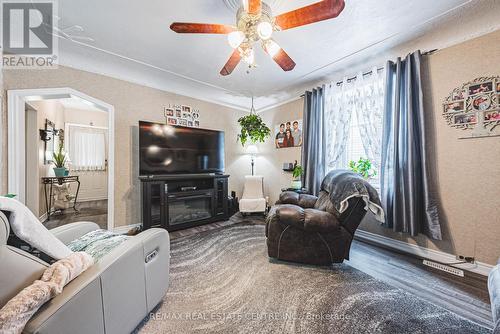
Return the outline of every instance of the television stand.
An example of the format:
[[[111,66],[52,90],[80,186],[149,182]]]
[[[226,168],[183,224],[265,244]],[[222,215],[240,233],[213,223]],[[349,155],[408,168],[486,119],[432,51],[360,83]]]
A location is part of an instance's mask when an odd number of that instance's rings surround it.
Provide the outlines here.
[[[228,181],[229,175],[201,174],[186,175],[174,175],[152,176],[140,177],[142,202],[142,222],[144,230],[154,227],[160,227],[172,231],[191,227],[228,219]]]

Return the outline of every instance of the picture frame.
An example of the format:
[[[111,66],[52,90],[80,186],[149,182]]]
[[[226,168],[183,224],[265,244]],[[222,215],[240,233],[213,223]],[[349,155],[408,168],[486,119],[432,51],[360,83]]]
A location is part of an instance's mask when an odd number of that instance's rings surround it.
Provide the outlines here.
[[[172,125],[173,126],[178,125],[178,122],[176,118],[171,117],[167,117],[167,123],[168,125]]]
[[[164,116],[167,117],[174,117],[175,113],[175,110],[172,108],[164,108]]]
[[[302,146],[303,136],[302,120],[300,119],[293,120],[281,122],[275,125],[274,130],[274,144],[276,149],[280,149],[294,147],[298,147]]]
[[[491,76],[489,77],[479,77],[471,81],[467,82],[452,90],[450,94],[446,97],[443,103],[443,115],[449,126],[457,129],[466,130],[472,130],[468,136],[460,137],[460,139],[484,137],[499,136],[500,122],[500,92],[496,91],[500,88],[500,76]]]
[[[464,112],[465,110],[465,100],[461,100],[463,101],[455,101],[444,105],[444,111],[445,113],[449,113]]]
[[[472,113],[467,113],[469,114],[463,114],[455,115],[454,118],[454,123],[457,124],[473,124],[477,123],[476,115]]]
[[[479,83],[471,85],[470,84],[468,91],[468,95],[471,96],[482,93],[492,92],[493,90],[493,82],[491,81],[487,81]]]

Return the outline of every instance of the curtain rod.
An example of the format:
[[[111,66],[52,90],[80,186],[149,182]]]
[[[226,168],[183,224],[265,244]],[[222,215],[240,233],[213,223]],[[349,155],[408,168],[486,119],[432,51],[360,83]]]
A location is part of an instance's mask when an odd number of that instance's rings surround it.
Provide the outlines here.
[[[422,53],[423,56],[426,56],[431,55],[437,51],[439,50],[437,49],[433,49]],[[373,70],[370,71],[362,73],[363,77],[366,76],[371,75],[373,74]],[[347,83],[349,83],[357,79],[357,76],[353,77],[347,78]],[[343,80],[336,82],[337,87],[338,86],[340,86],[344,83]],[[379,67],[381,68],[377,68],[377,72],[384,70],[384,67]],[[302,98],[306,95],[304,94],[303,93],[300,97]]]

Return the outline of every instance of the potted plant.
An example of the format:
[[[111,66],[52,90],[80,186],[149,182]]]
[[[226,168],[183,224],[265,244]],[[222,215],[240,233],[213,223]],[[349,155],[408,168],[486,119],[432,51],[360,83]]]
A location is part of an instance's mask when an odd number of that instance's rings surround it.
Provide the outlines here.
[[[55,166],[53,169],[56,177],[64,177],[66,174],[66,169],[65,165],[66,161],[66,156],[63,150],[63,143],[61,142],[58,147],[58,151],[53,153],[53,162]]]
[[[294,189],[298,190],[302,189],[302,181],[301,179],[304,172],[304,171],[303,167],[299,165],[295,165],[295,166],[292,172],[292,176],[293,178],[291,184],[291,188]]]
[[[349,162],[349,168],[354,172],[362,176],[363,178],[368,179],[377,175],[376,171],[373,167],[372,163],[369,159],[361,158],[357,161],[358,162],[352,161]]]
[[[238,138],[241,142],[242,146],[245,146],[246,142],[250,140],[250,142],[254,144],[258,142],[265,142],[266,138],[270,137],[271,131],[264,122],[261,117],[254,113],[249,114],[238,119],[238,122],[241,127],[241,131],[238,135]]]

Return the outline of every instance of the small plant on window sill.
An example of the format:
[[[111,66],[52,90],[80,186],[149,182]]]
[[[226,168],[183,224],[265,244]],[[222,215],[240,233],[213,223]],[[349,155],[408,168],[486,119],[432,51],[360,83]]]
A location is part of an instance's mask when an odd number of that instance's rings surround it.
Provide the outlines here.
[[[349,168],[354,172],[360,175],[367,180],[377,175],[376,171],[373,167],[372,163],[369,159],[361,158],[356,162],[351,160],[349,163]]]

